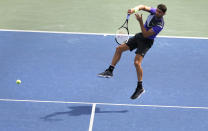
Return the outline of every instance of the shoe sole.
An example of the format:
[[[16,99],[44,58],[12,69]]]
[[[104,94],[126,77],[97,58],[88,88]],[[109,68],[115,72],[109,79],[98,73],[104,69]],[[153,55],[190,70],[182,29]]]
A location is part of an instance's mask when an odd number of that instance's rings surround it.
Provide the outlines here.
[[[108,76],[98,75],[99,77],[106,78],[111,78],[113,76]]]
[[[135,99],[139,99],[142,95],[143,94],[145,93],[145,89],[144,91]]]

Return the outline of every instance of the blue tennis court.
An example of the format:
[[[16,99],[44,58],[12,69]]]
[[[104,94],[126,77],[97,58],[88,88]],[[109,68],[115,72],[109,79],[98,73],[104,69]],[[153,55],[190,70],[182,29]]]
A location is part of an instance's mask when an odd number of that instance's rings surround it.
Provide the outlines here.
[[[125,52],[115,69],[113,78],[107,79],[97,77],[97,74],[105,70],[110,64],[116,45],[113,35],[95,34],[66,33],[44,32],[18,31],[0,30],[0,68],[0,108],[0,127],[1,131],[101,131],[133,131],[131,130],[143,131],[207,131],[208,127],[208,81],[208,63],[207,59],[208,55],[208,38],[184,38],[162,37],[157,38],[154,44],[145,57],[143,63],[143,68],[144,74],[143,79],[146,92],[139,99],[133,100],[129,99],[136,87],[137,79],[134,64],[134,53]],[[18,78],[23,82],[19,85],[15,84]]]

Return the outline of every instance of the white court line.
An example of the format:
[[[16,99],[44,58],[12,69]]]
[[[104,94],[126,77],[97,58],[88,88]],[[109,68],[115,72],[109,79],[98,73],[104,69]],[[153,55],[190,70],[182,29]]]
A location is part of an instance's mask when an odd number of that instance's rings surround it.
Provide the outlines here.
[[[95,102],[92,106],[92,110],[91,115],[89,127],[89,131],[92,131],[94,119],[95,112],[96,106]]]
[[[203,109],[208,110],[208,107],[200,107],[184,106],[175,106],[159,105],[145,105],[129,104],[122,104],[106,103],[100,103],[84,102],[75,102],[59,101],[50,101],[34,100],[24,100],[8,99],[0,99],[0,101],[11,102],[25,102],[40,103],[50,103],[65,104],[88,104],[92,105],[94,104],[99,105],[103,105],[118,106],[127,106],[131,107],[129,106],[140,107],[147,107],[162,108],[171,108],[186,109]]]
[[[116,34],[104,33],[93,33],[77,32],[63,32],[59,31],[61,32],[55,31],[46,31],[30,30],[18,30],[4,29],[0,29],[0,31],[4,31],[17,32],[28,32],[43,33],[48,33],[63,34],[73,34],[88,35],[103,35],[107,36],[108,35],[112,36]],[[157,36],[157,37],[162,38],[174,38],[189,39],[208,39],[208,37],[197,37],[181,36],[159,36],[161,35]],[[135,34],[130,34],[130,36],[132,36]]]

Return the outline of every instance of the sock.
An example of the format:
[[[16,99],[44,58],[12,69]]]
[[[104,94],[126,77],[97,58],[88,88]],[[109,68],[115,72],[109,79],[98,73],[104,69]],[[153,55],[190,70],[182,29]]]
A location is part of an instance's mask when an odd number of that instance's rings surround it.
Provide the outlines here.
[[[142,81],[138,81],[137,86],[138,88],[142,88]]]
[[[113,72],[114,68],[114,66],[110,65],[108,69],[109,71]]]

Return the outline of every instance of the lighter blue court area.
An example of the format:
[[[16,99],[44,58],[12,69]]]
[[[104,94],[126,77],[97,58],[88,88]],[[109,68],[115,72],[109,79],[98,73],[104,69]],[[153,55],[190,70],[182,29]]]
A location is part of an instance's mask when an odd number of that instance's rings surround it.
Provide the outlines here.
[[[105,70],[110,65],[116,46],[113,35],[91,34],[65,33],[37,32],[15,31],[0,31],[0,108],[0,127],[1,131],[101,131],[130,131],[135,130],[140,131],[207,131],[208,127],[208,68],[208,39],[196,38],[172,38],[162,37],[156,38],[153,46],[146,55],[142,64],[144,74],[143,79],[144,87],[146,91],[139,99],[131,100],[130,98],[136,87],[137,82],[136,71],[134,65],[134,51],[130,52],[124,52],[120,61],[115,69],[113,78],[107,79],[97,77],[97,74]],[[19,85],[15,84],[18,78],[23,82]]]

